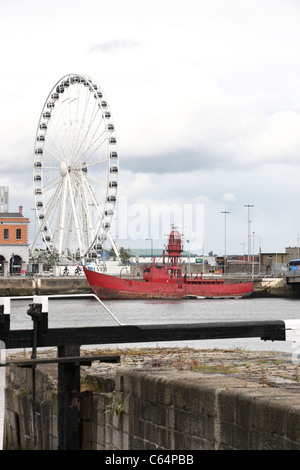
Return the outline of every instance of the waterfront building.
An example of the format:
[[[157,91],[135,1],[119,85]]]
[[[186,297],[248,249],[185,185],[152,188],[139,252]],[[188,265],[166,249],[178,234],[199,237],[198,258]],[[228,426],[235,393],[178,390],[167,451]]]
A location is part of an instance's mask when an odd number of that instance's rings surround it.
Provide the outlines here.
[[[5,186],[0,186],[0,213],[4,212],[8,212],[9,208],[8,210],[9,188],[10,187]]]
[[[300,247],[298,246],[290,247],[290,246],[285,248],[285,251],[287,255],[287,261],[289,261],[295,259],[300,259]]]
[[[19,208],[19,212],[0,212],[0,275],[18,275],[20,274],[25,275],[25,268],[29,260],[28,228],[29,222],[29,218],[25,218],[23,214],[23,208],[20,204]]]

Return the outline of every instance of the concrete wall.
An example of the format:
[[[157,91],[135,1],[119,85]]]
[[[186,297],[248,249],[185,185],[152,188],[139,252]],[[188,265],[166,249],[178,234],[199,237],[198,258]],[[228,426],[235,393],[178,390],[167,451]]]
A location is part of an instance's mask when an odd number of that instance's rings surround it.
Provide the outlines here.
[[[35,277],[31,279],[27,277],[10,278],[0,277],[0,296],[28,296],[37,295],[66,294],[70,294],[74,293],[78,294],[91,292],[90,287],[85,277],[69,276],[71,277],[63,276],[58,277],[48,278]]]
[[[51,278],[34,277],[31,279],[27,277],[10,278],[0,277],[0,296],[21,296],[65,294],[73,294],[92,293],[91,289],[85,277],[81,276],[60,276]],[[300,283],[297,285],[286,285],[285,278],[254,278],[254,295],[267,296],[272,295],[280,297],[300,297]],[[240,276],[239,281],[248,282],[249,278]],[[236,278],[227,277],[227,282],[236,282]]]
[[[275,449],[300,450],[300,397],[297,389],[288,389],[264,386],[255,382],[247,382],[237,378],[190,371],[141,369],[122,368],[118,370],[116,376],[93,376],[85,381],[93,391],[82,391],[81,407],[82,449],[113,450],[165,449],[170,450],[205,450],[239,449],[260,450]],[[31,369],[11,368],[8,372],[6,395],[6,413],[4,449],[34,449],[33,440],[32,399],[31,388]],[[36,410],[37,442],[36,449],[57,449],[57,398],[56,391],[57,381],[55,367],[38,366],[37,371],[37,397]]]
[[[49,368],[45,366],[36,369],[36,399],[35,403],[36,409],[36,421],[35,426],[33,421],[32,382],[32,370],[28,368],[19,368],[15,366],[7,369],[5,396],[5,412],[4,439],[3,450],[57,449],[57,394],[55,393],[56,385],[57,368]],[[36,424],[36,446],[34,442],[34,430]]]

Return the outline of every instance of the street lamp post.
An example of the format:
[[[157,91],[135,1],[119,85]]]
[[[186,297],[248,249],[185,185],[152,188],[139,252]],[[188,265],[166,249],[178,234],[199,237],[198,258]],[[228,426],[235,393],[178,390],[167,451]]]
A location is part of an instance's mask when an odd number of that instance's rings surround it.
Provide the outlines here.
[[[222,211],[223,215],[224,213],[225,219],[225,246],[224,261],[224,274],[225,272],[226,256],[226,218],[227,214],[231,213],[227,211]]]
[[[152,238],[148,238],[145,240],[151,241],[151,253],[152,263],[153,261],[153,239]]]
[[[261,260],[261,248],[260,235],[256,235],[254,231],[253,233],[253,255],[254,253],[254,237],[257,237],[259,242],[258,253],[258,259],[259,263],[258,274],[260,274]]]
[[[188,229],[189,237],[189,239],[186,240],[187,244],[188,254],[189,265],[188,263],[189,268],[188,273],[190,278],[191,272],[190,265],[190,226],[186,226],[184,227]],[[204,262],[204,255],[203,257],[203,264]]]
[[[254,205],[248,204],[246,205],[244,205],[244,207],[248,207],[248,262],[250,261],[251,257],[251,232],[250,223],[251,225],[250,216],[250,207],[254,207]]]
[[[190,240],[186,240],[188,245],[188,252],[189,266],[189,278],[190,276]],[[204,260],[203,261],[204,263]]]

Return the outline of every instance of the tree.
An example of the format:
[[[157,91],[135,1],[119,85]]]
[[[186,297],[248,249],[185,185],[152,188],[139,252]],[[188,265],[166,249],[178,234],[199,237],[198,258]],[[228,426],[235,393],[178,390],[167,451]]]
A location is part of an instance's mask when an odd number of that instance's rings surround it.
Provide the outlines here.
[[[126,263],[129,259],[131,255],[130,250],[129,248],[126,249],[122,247],[119,249],[119,253],[122,265],[125,265]],[[109,256],[115,260],[116,258],[115,252],[112,248],[109,252]]]
[[[48,254],[47,261],[47,267],[52,267],[58,264],[60,257],[60,256],[57,249],[55,248]]]
[[[129,248],[125,249],[126,248],[121,247],[119,251],[120,258],[123,265],[125,265],[128,260],[129,262],[129,259],[131,255],[130,250]]]

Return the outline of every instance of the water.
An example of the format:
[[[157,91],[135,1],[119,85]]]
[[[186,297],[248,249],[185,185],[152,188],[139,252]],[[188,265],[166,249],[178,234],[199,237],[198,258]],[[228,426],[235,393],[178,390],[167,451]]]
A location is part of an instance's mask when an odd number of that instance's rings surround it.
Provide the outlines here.
[[[203,299],[164,301],[159,300],[131,301],[105,301],[105,305],[122,324],[164,324],[221,322],[279,320],[300,319],[300,300],[296,299],[266,298],[255,299],[248,298],[236,300],[232,299],[224,300]],[[49,299],[49,313],[48,320],[49,328],[64,327],[106,326],[119,325],[116,321],[98,301],[93,298],[81,298],[76,299],[72,298]],[[186,346],[201,349],[211,348],[257,350],[265,351],[269,350],[282,351],[292,354],[293,343],[279,341],[271,342],[265,342],[257,338],[236,338],[232,339],[187,341],[159,343],[159,346],[171,347]],[[27,311],[32,300],[26,299],[22,300],[11,300],[11,330],[17,329],[32,328],[32,321]],[[4,368],[0,368],[0,450],[2,443],[2,435],[4,388]],[[156,347],[158,343],[133,344],[135,348],[136,347]],[[126,344],[110,345],[114,348],[132,347],[133,345]]]
[[[256,299],[238,299],[217,300],[210,299],[176,300],[172,301],[152,300],[139,301],[122,300],[104,301],[105,305],[121,324],[165,324],[225,322],[300,319],[300,299],[262,298]],[[64,327],[106,326],[119,325],[112,316],[93,298],[81,298],[70,298],[50,299],[48,320],[49,328]],[[257,338],[236,338],[221,340],[207,340],[161,343],[160,346],[189,346],[197,348],[241,348],[245,349],[291,351],[291,344],[284,342],[264,342]],[[32,300],[25,299],[23,300],[12,300],[11,307],[11,329],[32,329],[32,321],[27,311]],[[143,343],[143,346],[156,346],[156,343]],[[126,343],[118,347],[127,347],[132,346]]]

